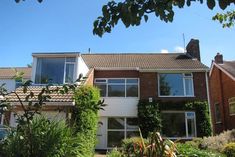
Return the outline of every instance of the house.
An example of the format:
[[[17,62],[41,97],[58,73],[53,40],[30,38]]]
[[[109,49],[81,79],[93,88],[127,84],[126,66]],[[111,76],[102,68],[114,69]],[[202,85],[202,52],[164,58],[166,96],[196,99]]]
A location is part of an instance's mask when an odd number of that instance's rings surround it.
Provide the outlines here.
[[[6,67],[4,68],[0,68],[0,86],[4,84],[4,88],[8,90],[6,91],[9,92],[16,90],[15,89],[21,85],[23,79],[24,80],[29,80],[31,77],[31,68],[25,67]],[[4,123],[4,119],[3,115],[0,114],[0,124],[2,124]],[[17,75],[21,77],[17,79],[16,77]]]
[[[41,89],[43,85],[49,83],[57,85],[74,82],[78,78],[80,73],[87,77],[85,84],[93,85],[100,88],[101,95],[107,105],[103,110],[99,112],[100,120],[99,129],[97,135],[98,140],[97,149],[107,149],[118,145],[122,139],[133,136],[138,134],[137,117],[137,105],[139,101],[145,99],[149,101],[157,100],[157,101],[178,103],[179,104],[183,101],[192,101],[197,100],[204,101],[208,101],[209,94],[208,83],[208,74],[209,68],[200,62],[200,57],[199,40],[192,39],[186,47],[188,53],[170,53],[166,54],[150,53],[116,53],[94,54],[68,53],[33,53],[32,81],[34,82],[34,86],[30,87],[33,92]],[[162,112],[163,118],[166,122],[163,128],[163,134],[168,137],[190,139],[197,136],[196,117],[197,116],[194,110],[185,110],[183,109],[176,111],[173,108]],[[73,107],[74,103],[71,95],[62,95],[54,94],[45,107],[44,114],[56,115],[60,118],[69,118],[69,110]],[[10,95],[10,99],[15,106],[19,105],[14,95]],[[10,120],[12,125],[15,125],[14,117],[11,113]],[[23,97],[24,95],[18,88],[16,92]],[[17,108],[18,112],[20,112],[20,108]]]
[[[211,104],[212,118],[214,130],[214,133],[217,134],[225,130],[234,129],[235,127],[235,73],[235,61],[224,61],[223,59],[223,55],[219,53],[217,53],[217,54],[212,62],[209,78],[210,86],[210,96]]]

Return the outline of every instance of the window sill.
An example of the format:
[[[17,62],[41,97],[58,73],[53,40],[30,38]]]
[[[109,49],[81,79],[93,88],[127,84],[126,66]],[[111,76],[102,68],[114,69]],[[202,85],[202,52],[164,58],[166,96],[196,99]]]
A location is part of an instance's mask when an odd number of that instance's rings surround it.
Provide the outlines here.
[[[217,122],[214,124],[218,125],[223,123],[222,122]]]

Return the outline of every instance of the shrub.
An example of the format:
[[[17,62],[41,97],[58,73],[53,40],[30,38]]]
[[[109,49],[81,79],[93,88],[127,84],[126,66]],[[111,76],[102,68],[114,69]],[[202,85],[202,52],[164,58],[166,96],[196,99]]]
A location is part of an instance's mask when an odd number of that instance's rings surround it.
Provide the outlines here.
[[[16,130],[12,131],[8,136],[3,142],[3,152],[5,157],[31,157],[31,155],[38,157],[48,157],[69,156],[75,156],[79,154],[76,151],[77,147],[76,146],[77,141],[73,134],[72,130],[68,127],[64,121],[57,122],[55,121],[50,121],[43,117],[38,117],[33,119],[32,123],[28,126],[22,126]],[[24,127],[30,127],[31,133],[29,137],[28,134]],[[33,148],[29,148],[30,145]]]
[[[150,102],[146,100],[140,100],[138,106],[138,112],[139,126],[142,132],[143,136],[143,137],[147,138],[149,133],[155,131],[160,131],[161,129],[161,115],[159,111],[158,104],[155,102]]]
[[[122,143],[121,147],[122,145],[123,154],[124,154],[128,156],[135,156],[144,152],[141,152],[143,147],[143,144],[142,144],[144,141],[144,145],[148,145],[148,143],[147,139],[144,139],[140,137],[131,137],[133,138],[128,138],[123,140]]]
[[[112,151],[107,153],[107,157],[126,157],[116,148],[115,147]]]
[[[207,150],[201,150],[192,146],[193,145],[187,144],[177,143],[177,149],[178,153],[177,157],[225,157],[224,155],[216,152],[214,152]]]
[[[75,103],[75,108],[72,115],[72,120],[73,120],[79,142],[79,153],[83,155],[81,156],[86,156],[88,157],[93,156],[96,143],[96,137],[98,122],[98,111],[102,106],[102,102],[100,101],[100,97],[98,88],[93,87],[89,86],[81,86],[76,90],[74,95]]]
[[[200,147],[203,140],[202,138],[194,138],[190,141],[184,142],[187,144],[195,148],[199,148]]]
[[[235,157],[235,141],[234,143],[230,143],[225,145],[225,147],[224,147],[222,152],[228,156],[226,157]]]
[[[207,149],[218,150],[221,152],[222,151],[224,146],[229,143],[234,142],[235,142],[235,129],[228,131],[226,131],[218,135],[209,137],[204,137],[202,142],[201,144],[201,148]]]

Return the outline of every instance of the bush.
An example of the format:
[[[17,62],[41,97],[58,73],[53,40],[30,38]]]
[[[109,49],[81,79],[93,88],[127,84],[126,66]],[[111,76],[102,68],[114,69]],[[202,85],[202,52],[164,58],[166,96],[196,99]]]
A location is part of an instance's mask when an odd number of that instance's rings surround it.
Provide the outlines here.
[[[22,126],[16,130],[12,131],[8,136],[3,142],[3,146],[2,150],[5,157],[30,157],[30,153],[31,154],[36,157],[42,157],[75,156],[79,154],[75,151],[78,149],[76,146],[77,141],[73,134],[72,130],[66,125],[64,121],[57,122],[55,121],[50,121],[46,118],[42,117],[36,117],[29,126]],[[31,132],[31,136],[27,136],[29,135],[24,127],[30,127]],[[28,147],[32,145],[32,148]]]
[[[204,137],[202,142],[201,144],[201,148],[207,149],[218,150],[221,152],[226,144],[233,142],[235,142],[235,129],[228,131],[226,131],[216,136],[206,137]]]
[[[82,155],[82,156],[86,156],[88,157],[93,156],[96,143],[96,137],[98,122],[98,111],[100,108],[102,104],[102,102],[100,102],[100,97],[98,88],[93,87],[89,86],[81,86],[76,90],[74,95],[75,101],[75,108],[73,112],[72,117],[76,129],[77,135],[79,142],[79,153],[83,154]]]
[[[148,145],[148,143],[147,139],[144,139],[140,137],[131,137],[133,138],[128,138],[123,140],[122,143],[121,147],[122,145],[123,154],[124,154],[128,156],[136,156],[136,155],[141,153],[143,145],[142,144],[144,141],[145,145]]]
[[[195,148],[197,148],[201,147],[201,144],[203,140],[202,138],[194,138],[190,141],[184,142],[187,144]]]
[[[107,157],[125,157],[120,151],[119,152],[117,148],[114,148],[112,151],[107,153]]]
[[[177,146],[178,153],[177,157],[225,157],[224,155],[216,152],[214,152],[207,150],[201,150],[192,146],[193,145],[187,144],[178,143]]]
[[[139,126],[142,132],[143,136],[143,137],[147,138],[149,133],[155,131],[160,131],[161,129],[161,115],[159,111],[158,104],[155,102],[150,102],[147,100],[140,100],[138,106],[138,112]]]
[[[225,147],[224,147],[222,152],[228,156],[226,157],[235,157],[235,143],[228,143],[230,144],[226,144]]]

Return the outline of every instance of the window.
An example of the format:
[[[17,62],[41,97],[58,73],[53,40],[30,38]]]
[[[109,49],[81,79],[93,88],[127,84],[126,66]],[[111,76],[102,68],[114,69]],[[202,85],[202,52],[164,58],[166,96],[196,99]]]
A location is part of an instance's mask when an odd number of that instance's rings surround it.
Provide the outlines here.
[[[75,65],[76,59],[74,58],[39,58],[38,57],[37,62],[35,81],[36,84],[44,84],[51,83],[56,84],[71,83],[74,81],[74,77]]]
[[[194,96],[193,83],[193,77],[191,73],[179,74],[175,73],[169,74],[165,74],[161,73],[163,74],[159,74],[159,95],[162,96]]]
[[[108,118],[108,133],[107,135],[108,147],[111,147],[120,146],[122,140],[126,138],[132,137],[139,136],[138,128],[137,123],[137,118],[133,118],[115,117],[111,117],[113,118]]]
[[[111,78],[113,79],[97,79],[95,80],[95,84],[100,90],[100,95],[103,97],[138,97],[138,79],[134,78],[122,79],[115,79]]]
[[[163,123],[162,131],[162,135],[166,137],[175,138],[181,137],[182,138],[188,138],[195,137],[196,135],[196,127],[195,112],[182,112],[164,111],[166,112],[162,112],[162,125]]]
[[[229,104],[229,111],[230,115],[235,115],[235,97],[233,97],[228,100]]]
[[[22,86],[22,79],[17,80],[19,79],[15,80],[15,88],[17,88],[21,86]]]
[[[216,123],[220,123],[221,121],[221,116],[220,107],[219,103],[216,103],[214,106],[215,111],[214,109],[215,113],[215,121]]]

